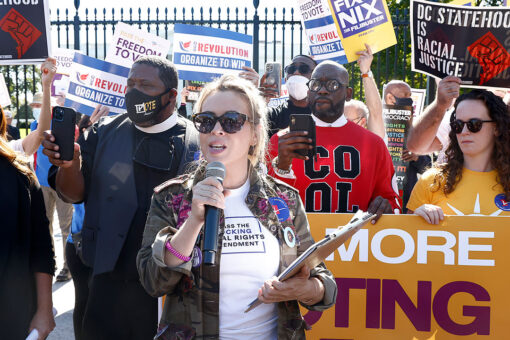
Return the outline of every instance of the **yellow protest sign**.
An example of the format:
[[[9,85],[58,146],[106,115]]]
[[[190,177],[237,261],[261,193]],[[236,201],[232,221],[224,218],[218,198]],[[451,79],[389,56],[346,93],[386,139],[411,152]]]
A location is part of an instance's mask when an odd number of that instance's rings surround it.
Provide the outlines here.
[[[328,1],[335,24],[349,63],[358,59],[356,53],[365,49],[365,43],[371,47],[373,54],[396,44],[396,39],[390,13],[385,0],[328,0]]]
[[[453,0],[448,3],[454,5],[467,6],[475,6],[475,4],[474,0]]]
[[[307,339],[398,340],[441,340],[458,339],[460,335],[467,339],[506,339],[510,296],[507,292],[510,275],[510,258],[507,253],[510,240],[510,217],[460,216],[447,216],[441,225],[429,225],[420,217],[413,215],[388,215],[381,218],[377,224],[363,228],[324,262],[333,273],[339,286],[336,306],[322,313],[301,310],[312,329],[306,333]],[[308,214],[313,238],[318,240],[337,227],[348,222],[352,214]]]

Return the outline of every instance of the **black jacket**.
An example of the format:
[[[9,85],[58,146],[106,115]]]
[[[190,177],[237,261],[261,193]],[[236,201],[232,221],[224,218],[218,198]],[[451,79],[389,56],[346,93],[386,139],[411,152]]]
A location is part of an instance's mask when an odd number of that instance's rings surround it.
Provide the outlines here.
[[[0,339],[25,339],[28,334],[28,327],[37,307],[37,298],[34,273],[38,272],[53,275],[55,270],[54,253],[49,228],[49,223],[46,215],[42,192],[37,183],[29,183],[27,177],[19,172],[8,160],[0,155],[0,271]]]
[[[268,119],[269,129],[268,134],[270,139],[273,134],[274,134],[281,130],[289,127],[290,123],[290,114],[311,114],[311,111],[309,107],[298,107],[294,105],[290,99],[289,100],[274,108],[268,108]]]
[[[85,213],[82,232],[82,255],[84,264],[93,268],[93,275],[109,272],[114,270],[124,245],[129,235],[130,227],[138,207],[138,197],[136,189],[133,161],[134,155],[134,127],[127,114],[110,117],[104,117],[89,130],[79,141],[82,152],[82,172],[85,182]],[[173,138],[173,153],[180,156],[180,163],[177,174],[181,174],[189,161],[193,161],[195,153],[198,149],[198,133],[190,121],[179,116],[177,123],[185,127],[187,143],[181,138]],[[49,185],[55,188],[56,167],[52,167],[49,172],[48,179]]]

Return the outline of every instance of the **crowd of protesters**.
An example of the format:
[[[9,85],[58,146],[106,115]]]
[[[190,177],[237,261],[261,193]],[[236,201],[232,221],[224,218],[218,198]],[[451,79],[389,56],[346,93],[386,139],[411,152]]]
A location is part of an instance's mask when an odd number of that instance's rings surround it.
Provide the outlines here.
[[[337,289],[333,276],[323,264],[303,270],[293,278],[282,283],[274,278],[313,242],[305,212],[354,213],[359,209],[376,214],[375,222],[384,214],[413,213],[436,225],[448,214],[474,210],[471,197],[477,196],[478,214],[510,217],[510,149],[510,116],[506,102],[489,90],[472,90],[460,96],[460,78],[448,77],[439,82],[435,99],[412,124],[402,158],[408,164],[404,190],[400,194],[396,186],[395,171],[387,146],[382,104],[393,105],[401,98],[411,98],[411,87],[401,79],[389,82],[381,95],[371,71],[373,56],[369,45],[358,58],[365,98],[352,99],[348,70],[331,60],[318,63],[308,55],[297,55],[284,69],[289,98],[277,107],[266,107],[270,95],[259,89],[259,74],[249,67],[238,75],[225,76],[205,86],[191,116],[186,113],[186,90],[178,103],[178,71],[170,61],[157,57],[140,57],[132,66],[128,76],[125,114],[109,115],[108,107],[98,106],[92,115],[77,120],[73,160],[61,160],[60,150],[50,129],[51,111],[50,85],[56,70],[54,58],[42,64],[42,92],[35,94],[31,104],[35,119],[31,133],[23,139],[11,124],[12,114],[7,110],[0,111],[0,152],[2,228],[0,263],[0,301],[10,301],[0,305],[0,338],[23,339],[35,328],[43,340],[55,326],[51,309],[51,279],[56,270],[51,238],[53,217],[56,208],[65,246],[65,261],[56,281],[73,280],[75,288],[74,331],[76,339],[219,339],[302,339],[307,326],[300,314],[298,303],[311,310],[323,310],[335,304]],[[222,208],[217,266],[204,266],[202,259],[204,213],[206,205]],[[240,254],[234,243],[224,243],[223,236],[240,225],[251,234],[259,233],[266,251],[261,255],[253,242]],[[315,146],[306,131],[288,131],[292,114],[310,115],[316,126]],[[206,163],[221,161],[227,170],[223,182],[205,175]],[[265,304],[251,313],[241,313],[258,289],[258,299]],[[166,295],[163,316],[158,321],[158,299]],[[284,217],[273,206],[283,204],[290,216]],[[150,102],[152,110],[141,113],[136,107]]]

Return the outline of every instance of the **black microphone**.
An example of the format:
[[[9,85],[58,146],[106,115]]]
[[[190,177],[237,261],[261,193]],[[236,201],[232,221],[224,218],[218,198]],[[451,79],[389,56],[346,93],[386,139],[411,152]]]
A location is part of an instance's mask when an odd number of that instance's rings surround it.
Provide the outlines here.
[[[205,205],[205,219],[203,251],[203,263],[206,265],[215,265],[215,258],[218,248],[218,229],[220,214],[220,210],[216,207]],[[212,162],[207,165],[206,170],[206,177],[214,177],[222,183],[225,176],[225,166],[220,162]]]

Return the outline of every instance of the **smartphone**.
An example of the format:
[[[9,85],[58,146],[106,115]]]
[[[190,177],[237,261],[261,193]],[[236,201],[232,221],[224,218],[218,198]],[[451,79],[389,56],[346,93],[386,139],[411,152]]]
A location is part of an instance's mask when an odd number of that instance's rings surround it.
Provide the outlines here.
[[[282,76],[282,68],[280,63],[272,62],[268,62],[265,66],[265,72],[261,79],[260,83],[260,87],[264,88],[266,91],[270,91],[275,93],[276,97],[280,97],[281,90]]]
[[[315,123],[311,115],[305,114],[290,114],[290,131],[307,131],[308,133],[307,137],[312,139],[312,143],[313,149],[302,149],[296,150],[297,153],[304,156],[308,156],[310,159],[316,155],[316,128]]]
[[[73,108],[58,106],[54,106],[52,113],[52,122],[51,129],[52,133],[55,138],[55,142],[59,147],[60,159],[63,160],[69,161],[73,159],[74,151],[74,143],[76,120],[76,112]]]

